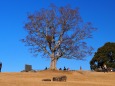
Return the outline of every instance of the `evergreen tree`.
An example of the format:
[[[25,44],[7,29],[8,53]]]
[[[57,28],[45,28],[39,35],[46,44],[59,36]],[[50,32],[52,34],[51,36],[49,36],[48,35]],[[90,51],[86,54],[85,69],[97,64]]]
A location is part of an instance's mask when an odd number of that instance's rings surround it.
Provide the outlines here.
[[[115,68],[115,43],[111,43],[109,42],[104,45],[105,46],[100,47],[94,55],[94,56],[90,62],[90,66],[91,70],[95,70],[100,67],[103,67],[103,64],[106,64],[108,68]]]

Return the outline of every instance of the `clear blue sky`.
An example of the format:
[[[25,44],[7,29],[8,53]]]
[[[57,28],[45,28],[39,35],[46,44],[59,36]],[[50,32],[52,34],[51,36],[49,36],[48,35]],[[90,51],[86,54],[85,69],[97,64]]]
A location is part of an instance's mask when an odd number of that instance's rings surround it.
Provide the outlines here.
[[[38,10],[42,8],[46,8],[51,4],[49,3],[53,3],[58,6],[63,6],[67,4],[70,4],[74,9],[74,7],[78,7],[80,8],[79,10],[82,17],[85,22],[89,21],[93,23],[93,26],[98,28],[98,30],[93,33],[93,38],[87,40],[89,45],[93,46],[95,50],[94,49],[94,53],[98,48],[102,46],[107,42],[115,42],[115,0],[0,0],[0,60],[3,64],[2,72],[18,72],[24,69],[24,65],[27,64],[29,64],[33,66],[33,69],[43,69],[47,66],[48,68],[50,64],[50,60],[48,59],[37,57],[32,57],[34,56],[30,53],[29,52],[28,47],[25,47],[23,43],[19,40],[25,37],[25,32],[23,28],[24,24],[24,22],[26,22],[28,13],[33,13]],[[58,69],[59,68],[62,67],[68,67],[73,70],[73,69],[78,70],[81,65],[84,70],[88,70],[90,69],[89,64],[89,62],[93,56],[94,55],[85,58],[87,59],[84,61],[70,60],[64,59],[60,59],[57,64]]]

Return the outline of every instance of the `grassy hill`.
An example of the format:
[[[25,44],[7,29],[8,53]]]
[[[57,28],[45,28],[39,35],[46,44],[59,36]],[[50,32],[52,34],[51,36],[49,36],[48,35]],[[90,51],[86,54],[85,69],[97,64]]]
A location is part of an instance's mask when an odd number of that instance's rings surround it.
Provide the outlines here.
[[[8,73],[0,73],[0,86],[115,86],[115,72],[104,73],[102,72],[97,72],[81,71],[52,71],[46,70],[48,71],[31,72],[24,72],[14,73],[16,72]],[[67,81],[65,82],[55,82],[51,81],[51,82],[46,81],[42,81],[42,79],[46,79],[47,78],[52,79],[52,77],[56,76],[60,76],[62,75],[66,75],[67,77]]]

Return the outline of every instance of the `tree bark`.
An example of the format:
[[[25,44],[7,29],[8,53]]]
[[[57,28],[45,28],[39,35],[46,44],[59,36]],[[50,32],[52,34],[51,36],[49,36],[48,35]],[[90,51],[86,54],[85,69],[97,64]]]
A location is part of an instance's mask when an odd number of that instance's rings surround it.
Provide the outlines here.
[[[54,55],[54,52],[51,56],[51,60],[50,67],[51,70],[57,70],[56,66],[57,60]]]

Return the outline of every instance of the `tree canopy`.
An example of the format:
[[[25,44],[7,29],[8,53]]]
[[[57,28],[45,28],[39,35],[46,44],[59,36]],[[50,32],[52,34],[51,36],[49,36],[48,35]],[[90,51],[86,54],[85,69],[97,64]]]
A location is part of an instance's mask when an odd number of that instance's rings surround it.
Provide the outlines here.
[[[52,4],[51,4],[49,8],[45,9],[41,9],[41,10],[32,14],[28,15],[28,20],[25,24],[25,30],[26,30],[28,34],[27,35],[23,41],[31,50],[34,54],[36,54],[40,53],[45,57],[51,58],[51,64],[50,69],[56,69],[56,63],[59,58],[75,59],[79,60],[77,59],[83,60],[86,56],[91,54],[92,52],[92,47],[88,46],[86,42],[84,40],[92,37],[92,31],[96,30],[95,29],[90,22],[88,22],[84,23],[79,13],[79,9],[77,8],[74,9],[70,7],[72,6],[66,5],[67,6],[58,7]]]
[[[115,43],[113,43],[107,42],[105,45],[99,48],[98,49],[94,56],[90,62],[91,69],[95,70],[96,69],[103,66],[103,64],[106,64],[108,66],[106,67],[115,68]]]

